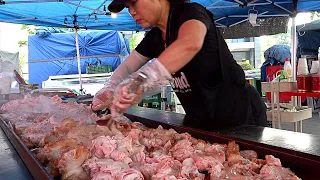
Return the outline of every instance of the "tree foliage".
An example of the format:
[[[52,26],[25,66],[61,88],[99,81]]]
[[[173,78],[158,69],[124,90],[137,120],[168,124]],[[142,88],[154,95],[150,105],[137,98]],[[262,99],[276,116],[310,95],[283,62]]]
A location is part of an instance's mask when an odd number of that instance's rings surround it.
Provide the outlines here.
[[[137,33],[135,34],[134,34],[132,38],[131,37],[129,41],[130,45],[130,52],[132,52],[136,47],[138,43],[138,40],[137,39],[139,34]]]
[[[18,41],[19,48],[20,47],[22,47],[27,45],[27,41],[25,40],[22,40]]]
[[[312,12],[311,14],[311,18],[310,16],[311,20],[315,20],[317,18],[315,17],[320,18],[320,12],[319,12],[315,11],[317,12]]]
[[[27,30],[29,34],[34,34],[34,31],[30,25],[25,25],[25,24],[21,26],[21,30]]]

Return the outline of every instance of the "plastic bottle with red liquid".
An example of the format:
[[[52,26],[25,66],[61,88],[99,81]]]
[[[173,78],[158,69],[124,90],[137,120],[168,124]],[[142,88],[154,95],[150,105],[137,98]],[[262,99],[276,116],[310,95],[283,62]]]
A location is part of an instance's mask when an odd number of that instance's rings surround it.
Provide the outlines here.
[[[319,66],[319,61],[312,61],[312,66],[310,71],[312,78],[312,92],[315,92],[320,93],[320,81]]]

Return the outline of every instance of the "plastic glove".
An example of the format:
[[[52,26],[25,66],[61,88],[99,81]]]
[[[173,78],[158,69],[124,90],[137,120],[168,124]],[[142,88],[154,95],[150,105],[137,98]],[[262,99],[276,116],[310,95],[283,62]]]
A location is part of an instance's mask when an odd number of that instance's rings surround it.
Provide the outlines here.
[[[92,110],[96,111],[98,110],[102,110],[106,108],[110,108],[112,104],[112,102],[114,98],[114,90],[116,86],[111,83],[107,83],[105,86],[96,93],[93,99],[92,106]]]
[[[156,59],[151,63],[149,63],[144,66],[137,71],[138,72],[133,73],[131,77],[119,85],[116,89],[115,99],[113,101],[113,107],[111,107],[111,114],[117,116],[117,114],[123,112],[131,106],[136,104],[140,102],[142,100],[143,94],[145,94],[153,91],[158,90],[163,86],[168,84],[172,78],[171,74],[169,72],[158,59]],[[147,80],[135,91],[137,92],[127,92],[130,87],[132,83],[132,79],[136,77],[137,77],[140,72],[145,73],[143,74],[147,75]]]
[[[118,84],[119,84],[125,80],[133,73],[138,70],[142,66],[150,59],[148,58],[143,56],[136,51],[134,50],[123,63],[122,62],[118,68],[117,68],[104,88],[97,92],[94,98],[92,105],[92,109],[95,110],[101,110],[106,108],[107,106],[109,110],[113,100],[115,88],[116,88]]]
[[[128,79],[122,83],[117,87],[117,93],[115,99],[113,100],[113,104],[110,109],[113,118],[116,117],[121,116],[119,115],[131,106],[139,103],[141,100],[143,96],[142,86],[141,86],[134,92],[130,92],[129,89],[131,86],[133,82],[132,79]]]

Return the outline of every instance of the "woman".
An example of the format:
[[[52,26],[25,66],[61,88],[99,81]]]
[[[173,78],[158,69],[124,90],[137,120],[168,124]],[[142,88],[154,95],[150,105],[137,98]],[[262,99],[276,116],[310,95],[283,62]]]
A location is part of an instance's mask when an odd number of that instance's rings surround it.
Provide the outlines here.
[[[159,89],[163,85],[169,82],[179,98],[186,113],[184,125],[209,131],[237,126],[243,124],[266,126],[266,108],[260,97],[259,93],[250,85],[246,82],[244,72],[234,59],[220,33],[215,26],[212,13],[208,11],[202,6],[196,3],[173,2],[169,0],[114,0],[107,8],[112,12],[118,12],[127,7],[132,17],[144,28],[152,28],[130,56],[117,68],[108,84],[96,94],[93,103],[94,110],[110,107],[113,100],[112,111],[114,115],[116,109],[124,111],[131,106],[138,103],[143,93]],[[125,79],[136,76],[137,72],[142,72],[148,76],[147,80],[139,91],[135,93],[128,93],[127,90],[130,85]],[[155,58],[152,63],[147,63],[151,58]]]

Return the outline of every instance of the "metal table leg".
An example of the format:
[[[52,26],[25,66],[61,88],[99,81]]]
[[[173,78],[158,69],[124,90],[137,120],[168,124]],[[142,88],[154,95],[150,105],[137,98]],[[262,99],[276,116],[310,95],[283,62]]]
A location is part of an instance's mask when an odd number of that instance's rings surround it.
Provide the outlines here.
[[[297,122],[294,122],[294,132],[297,132],[298,131],[298,127]]]
[[[301,96],[298,96],[297,101],[297,106],[300,107],[301,107],[302,99],[301,101]],[[296,133],[297,131],[302,133],[302,121],[303,120],[299,121],[299,130],[295,129],[297,130]]]
[[[281,125],[280,112],[280,96],[279,92],[276,93],[277,105],[277,117],[278,125],[278,129],[281,129]]]

